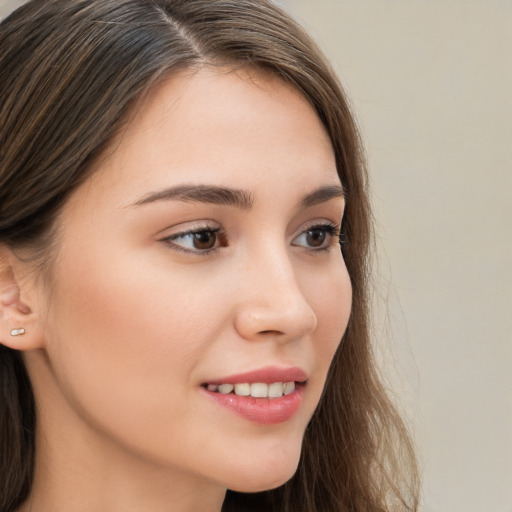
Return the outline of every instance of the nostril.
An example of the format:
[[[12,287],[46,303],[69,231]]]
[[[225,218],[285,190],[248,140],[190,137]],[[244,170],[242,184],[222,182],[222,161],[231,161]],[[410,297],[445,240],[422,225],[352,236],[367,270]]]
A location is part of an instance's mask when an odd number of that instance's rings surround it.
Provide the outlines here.
[[[275,301],[262,306],[249,303],[244,303],[239,306],[234,319],[235,328],[239,335],[248,340],[268,340],[272,339],[282,341],[296,339],[309,334],[316,328],[316,316],[305,300],[294,304]]]

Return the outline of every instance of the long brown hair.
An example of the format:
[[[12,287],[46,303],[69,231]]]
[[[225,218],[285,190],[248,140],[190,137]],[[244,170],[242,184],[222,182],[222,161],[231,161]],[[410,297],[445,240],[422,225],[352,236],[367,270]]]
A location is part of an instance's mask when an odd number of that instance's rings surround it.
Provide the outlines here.
[[[364,162],[358,133],[340,85],[316,45],[294,21],[268,0],[32,0],[16,11],[0,25],[0,245],[31,250],[43,270],[50,259],[54,219],[71,192],[93,172],[93,164],[124,123],[130,110],[151,86],[178,69],[203,65],[228,65],[257,67],[270,71],[299,90],[313,106],[329,134],[336,158],[338,172],[347,195],[347,206],[342,228],[345,237],[344,256],[353,287],[353,305],[348,328],[334,359],[322,400],[306,431],[300,464],[295,477],[278,489],[256,494],[227,493],[223,511],[336,512],[382,512],[390,510],[413,511],[417,509],[416,467],[409,437],[378,379],[371,351],[368,322],[368,252],[371,240],[370,213]],[[29,380],[19,353],[0,345],[0,511],[11,512],[21,505],[30,491],[34,459],[36,410]]]

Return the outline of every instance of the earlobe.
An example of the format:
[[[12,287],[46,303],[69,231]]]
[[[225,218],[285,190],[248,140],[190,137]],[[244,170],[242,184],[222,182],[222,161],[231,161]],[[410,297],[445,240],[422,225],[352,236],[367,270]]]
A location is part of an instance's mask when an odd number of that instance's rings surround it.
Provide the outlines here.
[[[42,338],[39,325],[39,320],[32,306],[27,303],[23,300],[23,291],[16,274],[16,270],[13,265],[12,260],[7,253],[8,249],[0,252],[0,344],[15,350],[23,351],[36,349],[42,347]]]

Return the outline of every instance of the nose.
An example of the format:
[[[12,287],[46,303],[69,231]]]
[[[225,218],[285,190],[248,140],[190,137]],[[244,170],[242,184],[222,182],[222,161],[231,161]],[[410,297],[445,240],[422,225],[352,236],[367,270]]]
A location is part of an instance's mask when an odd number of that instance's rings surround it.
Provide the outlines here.
[[[313,332],[317,325],[317,317],[298,281],[294,268],[287,257],[269,257],[268,252],[265,257],[260,258],[241,273],[240,280],[239,295],[242,299],[238,305],[236,313],[235,326],[237,331],[240,336],[250,341],[270,339],[282,341],[289,341],[303,337]]]

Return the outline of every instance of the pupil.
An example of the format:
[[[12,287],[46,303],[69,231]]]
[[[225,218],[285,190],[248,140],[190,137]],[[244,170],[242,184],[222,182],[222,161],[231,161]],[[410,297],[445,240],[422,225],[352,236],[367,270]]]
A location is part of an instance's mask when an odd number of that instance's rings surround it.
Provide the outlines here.
[[[216,241],[216,235],[214,232],[204,231],[203,232],[195,233],[193,242],[194,248],[202,250],[212,249],[215,245]]]
[[[317,247],[321,246],[325,242],[326,236],[326,232],[322,230],[312,230],[308,231],[307,236],[307,241],[309,245],[313,247]]]

